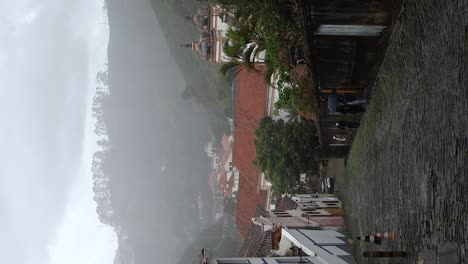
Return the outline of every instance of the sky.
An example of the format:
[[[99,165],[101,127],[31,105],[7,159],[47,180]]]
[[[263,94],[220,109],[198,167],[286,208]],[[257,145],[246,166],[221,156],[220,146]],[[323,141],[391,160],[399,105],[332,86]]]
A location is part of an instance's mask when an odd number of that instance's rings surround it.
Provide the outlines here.
[[[100,224],[95,211],[96,205],[93,200],[91,168],[92,155],[96,148],[96,138],[93,133],[94,120],[91,116],[91,104],[94,94],[96,73],[106,63],[108,38],[107,19],[103,10],[103,2],[95,0],[17,0],[13,1],[0,1],[0,98],[0,233],[0,263],[19,264],[75,264],[112,263],[117,243],[113,230]]]

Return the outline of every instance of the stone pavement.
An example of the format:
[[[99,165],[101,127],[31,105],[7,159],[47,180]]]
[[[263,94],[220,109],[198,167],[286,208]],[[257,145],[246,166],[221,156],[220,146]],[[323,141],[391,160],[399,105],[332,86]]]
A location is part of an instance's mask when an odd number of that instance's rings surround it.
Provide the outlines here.
[[[385,242],[380,246],[362,243],[361,250],[405,250],[411,255],[406,259],[361,260],[365,263],[418,263],[468,263],[468,255],[468,95],[468,1],[407,0],[392,36],[382,68],[366,115],[354,142],[346,167],[346,206],[349,210],[353,235],[364,235],[374,231],[397,231],[397,241]]]

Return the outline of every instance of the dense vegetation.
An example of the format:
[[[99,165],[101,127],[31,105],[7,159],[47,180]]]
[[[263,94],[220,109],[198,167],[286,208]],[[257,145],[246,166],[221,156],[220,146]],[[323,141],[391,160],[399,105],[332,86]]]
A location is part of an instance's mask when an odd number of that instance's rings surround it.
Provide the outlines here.
[[[300,174],[313,175],[317,169],[318,148],[319,144],[318,139],[314,132],[315,131],[314,122],[294,119],[287,122],[280,120],[275,121],[268,117],[261,120],[259,127],[256,132],[256,136],[255,140],[257,156],[255,163],[261,171],[265,172],[268,178],[272,182],[274,193],[278,194],[290,192],[299,184]]]
[[[280,100],[275,104],[276,108],[288,111],[308,113],[317,113],[314,95],[311,91],[310,81],[307,77],[299,76],[295,71],[295,62],[292,58],[295,49],[300,49],[302,42],[298,23],[296,19],[294,2],[289,0],[273,0],[255,1],[243,0],[235,1],[217,0],[218,4],[223,6],[235,16],[235,22],[229,29],[227,33],[228,40],[223,47],[227,56],[231,58],[231,63],[224,65],[222,71],[230,73],[228,69],[235,67],[246,67],[250,69],[255,69],[255,64],[264,62],[267,66],[267,73],[265,77],[265,81],[274,83],[279,90]]]
[[[92,112],[93,117],[96,119],[95,130],[95,134],[100,138],[97,142],[99,149],[94,153],[93,158],[92,167],[93,183],[94,199],[97,204],[96,211],[101,222],[114,227],[118,225],[117,220],[118,218],[112,205],[110,189],[110,176],[104,174],[103,167],[109,148],[106,125],[104,121],[103,102],[104,98],[109,94],[108,81],[108,72],[107,69],[98,73],[96,78],[97,86],[96,93],[93,101]]]
[[[200,244],[215,249],[223,234],[226,240],[222,243],[231,249],[239,247],[239,234],[232,232],[226,235],[223,225],[212,226],[212,198],[205,180],[209,172],[207,156],[201,155],[205,142],[215,135],[222,135],[226,116],[231,112],[231,87],[219,72],[220,66],[200,61],[196,54],[188,49],[181,48],[180,44],[199,39],[199,31],[189,22],[185,22],[184,16],[193,14],[197,8],[193,0],[155,0],[151,2],[158,22],[150,10],[141,10],[149,5],[143,0],[124,6],[118,1],[108,1],[110,26],[111,30],[109,49],[109,81],[110,93],[106,86],[99,87],[93,106],[94,115],[97,120],[96,130],[101,148],[95,154],[93,164],[94,191],[99,217],[103,223],[113,226],[119,235],[119,253],[138,263],[152,263],[156,258],[165,263],[190,263],[198,254]],[[197,201],[203,201],[205,210],[199,210]],[[101,76],[107,81],[107,71],[97,77],[100,83]],[[233,215],[225,216],[233,222]],[[167,69],[163,73],[157,69]]]

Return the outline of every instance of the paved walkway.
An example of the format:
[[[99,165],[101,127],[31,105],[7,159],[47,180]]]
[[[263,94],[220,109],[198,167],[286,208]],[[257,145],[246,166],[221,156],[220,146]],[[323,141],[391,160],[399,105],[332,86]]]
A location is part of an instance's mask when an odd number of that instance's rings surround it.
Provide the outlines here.
[[[347,205],[353,235],[364,235],[374,231],[395,230],[399,236],[397,241],[384,243],[380,246],[362,243],[362,250],[406,250],[411,256],[406,259],[396,259],[364,260],[370,263],[415,263],[419,260],[426,263],[468,263],[468,255],[468,110],[468,1],[407,0],[390,42],[389,48],[366,115],[356,138],[346,168]]]
[[[341,196],[341,192],[343,189],[345,170],[345,160],[343,159],[329,159],[327,163],[326,173],[326,177],[329,177],[335,179],[335,183],[334,194],[340,197]]]

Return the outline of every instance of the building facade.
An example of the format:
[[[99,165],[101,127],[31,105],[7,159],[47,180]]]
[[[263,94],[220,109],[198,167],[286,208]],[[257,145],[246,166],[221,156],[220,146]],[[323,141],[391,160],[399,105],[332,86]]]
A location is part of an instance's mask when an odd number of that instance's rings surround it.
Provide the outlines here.
[[[186,46],[191,48],[194,51],[198,53],[201,60],[217,64],[229,62],[230,58],[225,55],[224,50],[224,43],[229,40],[226,35],[228,29],[234,20],[234,15],[217,5],[210,4],[209,6],[198,10],[197,14],[187,18],[195,24],[201,33],[200,41],[194,41]]]
[[[352,254],[352,249],[348,242],[348,238],[342,234],[338,232],[327,230],[314,230],[281,228],[281,236],[278,242],[275,249],[270,252],[270,255],[277,255],[278,257],[269,256],[267,257],[250,257],[228,258],[212,258],[208,255],[203,255],[200,259],[202,264],[268,264],[287,263],[340,264],[354,263],[354,258]]]
[[[302,257],[276,257],[254,258],[229,258],[209,259],[205,264],[280,264],[284,263],[295,264],[326,264],[326,262],[321,261],[321,259],[315,256],[306,256]]]

